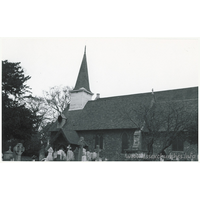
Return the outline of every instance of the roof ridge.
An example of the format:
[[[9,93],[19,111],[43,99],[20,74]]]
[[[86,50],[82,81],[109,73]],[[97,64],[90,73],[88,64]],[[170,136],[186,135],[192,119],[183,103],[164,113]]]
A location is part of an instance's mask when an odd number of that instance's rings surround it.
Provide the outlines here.
[[[132,94],[122,95],[107,97],[102,97],[94,101],[98,101],[104,99],[114,98],[121,97],[125,97],[137,95],[152,94],[152,92],[147,92],[143,93],[138,93]],[[199,87],[197,86],[193,87],[185,88],[174,89],[166,90],[154,91],[154,94],[162,92],[175,91],[188,89],[197,88]],[[89,101],[93,101],[95,100],[91,100]]]

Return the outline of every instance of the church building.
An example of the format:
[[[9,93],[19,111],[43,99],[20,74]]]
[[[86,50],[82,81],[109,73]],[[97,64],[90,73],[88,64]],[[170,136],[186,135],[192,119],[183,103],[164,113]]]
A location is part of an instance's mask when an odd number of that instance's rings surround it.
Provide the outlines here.
[[[151,108],[153,104],[165,101],[170,102],[177,102],[182,101],[187,102],[188,106],[198,112],[198,87],[194,87],[174,90],[160,91],[153,93],[143,93],[105,98],[101,98],[99,93],[93,101],[92,98],[94,94],[90,89],[89,78],[86,55],[86,49],[85,49],[82,61],[76,83],[74,89],[70,91],[71,99],[69,107],[65,109],[56,122],[51,125],[48,131],[51,132],[50,144],[52,145],[53,149],[58,149],[62,146],[65,151],[69,143],[73,150],[77,147],[80,137],[84,137],[86,144],[85,148],[91,152],[95,151],[97,145],[99,145],[101,151],[100,156],[109,160],[117,161],[118,160],[125,160],[126,154],[130,152],[146,153],[149,151],[148,144],[148,130],[145,124],[139,123],[141,122],[135,123],[140,119],[136,119],[136,113],[139,109],[138,104]],[[198,155],[198,142],[195,144],[191,144],[184,140],[180,145],[179,141],[175,140],[172,145],[165,149],[166,154],[177,153]],[[160,149],[159,142],[152,145],[152,153],[158,153]],[[154,102],[154,97],[156,98],[156,102]]]

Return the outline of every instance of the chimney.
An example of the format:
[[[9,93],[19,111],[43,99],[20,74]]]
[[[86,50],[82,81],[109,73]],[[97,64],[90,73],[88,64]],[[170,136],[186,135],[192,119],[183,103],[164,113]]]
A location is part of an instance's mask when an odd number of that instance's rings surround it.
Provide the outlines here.
[[[96,95],[95,101],[96,100],[100,99],[100,94],[98,92]]]

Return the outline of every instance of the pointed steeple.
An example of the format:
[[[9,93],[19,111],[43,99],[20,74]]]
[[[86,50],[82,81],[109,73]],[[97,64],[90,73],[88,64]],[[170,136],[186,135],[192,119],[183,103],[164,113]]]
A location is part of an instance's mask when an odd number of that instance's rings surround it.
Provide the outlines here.
[[[81,65],[78,76],[74,90],[79,90],[81,88],[85,88],[88,92],[92,92],[90,90],[89,81],[88,70],[87,66],[86,51],[86,45],[85,47],[84,54]]]
[[[85,46],[84,54],[81,65],[80,69],[76,83],[75,87],[74,89],[70,91],[71,97],[71,99],[69,111],[76,110],[84,109],[84,108],[88,101],[90,101],[92,98],[93,94],[90,90],[88,73],[86,55],[86,48]]]

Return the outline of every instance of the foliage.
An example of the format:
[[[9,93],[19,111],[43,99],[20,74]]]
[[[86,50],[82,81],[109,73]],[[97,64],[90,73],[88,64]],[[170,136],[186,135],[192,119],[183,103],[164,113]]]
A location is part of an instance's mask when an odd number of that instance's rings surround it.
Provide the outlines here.
[[[52,122],[53,120],[53,116],[52,118],[50,111],[49,113],[49,108],[50,107],[46,106],[45,99],[43,97],[31,96],[30,98],[26,99],[26,107],[30,109],[38,118],[39,119],[38,122],[37,127],[38,131],[41,131],[47,124]]]
[[[41,144],[46,144],[49,137],[48,133],[48,129],[52,122],[56,121],[58,117],[63,111],[63,110],[69,106],[70,98],[69,92],[70,88],[68,87],[53,87],[48,91],[44,92],[44,97],[35,97],[31,95],[31,88],[25,83],[32,77],[28,76],[25,76],[24,71],[21,66],[19,62],[15,63],[12,63],[7,61],[2,61],[2,130],[3,148],[3,152],[8,149],[8,145],[11,145],[12,147],[18,142],[22,142],[25,146],[26,150],[26,154],[33,154],[35,151],[35,155],[39,151]]]
[[[17,63],[11,63],[6,60],[7,61],[2,61],[2,92],[4,97],[8,97],[8,95],[12,95],[16,98],[19,97],[27,92],[29,92],[30,87],[25,84],[25,82],[31,78],[30,76],[25,76],[22,67],[21,67],[19,62]]]
[[[31,139],[32,135],[36,134],[38,121],[40,120],[36,115],[31,109],[27,108],[25,100],[26,99],[30,98],[30,91],[30,87],[25,84],[31,77],[29,76],[25,76],[24,72],[22,68],[19,63],[13,63],[6,61],[2,61],[2,129],[3,149],[4,152],[4,144],[8,141],[13,141],[11,140],[19,141],[23,142]],[[29,95],[25,97],[28,93]]]
[[[56,86],[49,89],[51,90],[48,91],[44,91],[44,97],[31,96],[31,97],[26,99],[26,106],[39,118],[37,126],[38,128],[38,140],[40,140],[41,144],[47,145],[50,137],[50,132],[48,131],[51,126],[58,118],[63,111],[67,108],[69,108],[70,97],[69,92],[70,88],[68,87],[64,87]]]

